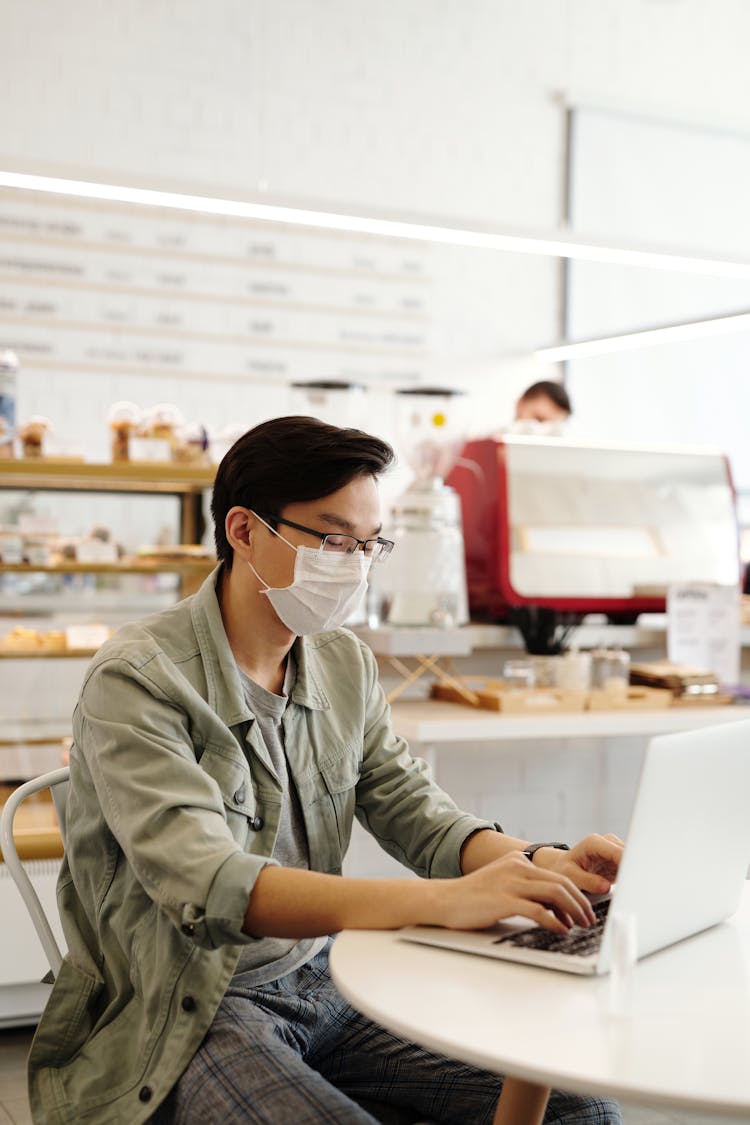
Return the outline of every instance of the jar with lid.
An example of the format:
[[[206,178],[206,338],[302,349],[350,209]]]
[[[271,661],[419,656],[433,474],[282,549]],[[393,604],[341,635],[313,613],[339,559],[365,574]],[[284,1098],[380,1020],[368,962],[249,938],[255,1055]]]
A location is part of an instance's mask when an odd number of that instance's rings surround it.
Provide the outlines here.
[[[367,414],[367,387],[361,383],[331,378],[294,381],[291,385],[290,398],[290,413],[313,416],[329,424],[345,428],[366,428]]]
[[[438,477],[413,484],[393,505],[389,524],[385,532],[395,543],[393,553],[384,565],[371,570],[371,601],[375,601],[377,608],[373,615],[381,624],[448,627],[466,624],[468,620],[468,604],[460,504],[458,494]]]

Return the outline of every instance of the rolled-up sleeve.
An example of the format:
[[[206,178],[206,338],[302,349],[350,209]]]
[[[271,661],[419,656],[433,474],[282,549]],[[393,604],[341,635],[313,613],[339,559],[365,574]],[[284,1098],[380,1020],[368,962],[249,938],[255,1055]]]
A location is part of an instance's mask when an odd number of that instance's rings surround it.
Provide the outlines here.
[[[249,898],[258,875],[267,864],[277,865],[277,861],[237,852],[229,857],[217,871],[208,893],[204,910],[195,903],[184,903],[180,926],[181,931],[195,940],[196,944],[212,948],[227,944],[249,943],[258,939],[247,934],[242,929]]]

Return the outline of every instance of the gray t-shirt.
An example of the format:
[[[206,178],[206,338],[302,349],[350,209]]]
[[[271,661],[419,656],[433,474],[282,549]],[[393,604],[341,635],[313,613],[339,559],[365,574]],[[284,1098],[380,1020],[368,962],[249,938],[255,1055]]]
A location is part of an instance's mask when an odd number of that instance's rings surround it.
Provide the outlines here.
[[[282,718],[296,678],[296,668],[290,651],[281,695],[276,695],[253,681],[240,670],[240,677],[248,705],[254,714],[257,727],[282,786],[282,801],[278,833],[272,856],[282,866],[309,869],[309,851],[304,821],[297,791],[290,773],[284,745]],[[244,987],[256,987],[276,979],[300,967],[317,954],[326,945],[327,937],[301,939],[269,937],[243,948],[234,979]]]

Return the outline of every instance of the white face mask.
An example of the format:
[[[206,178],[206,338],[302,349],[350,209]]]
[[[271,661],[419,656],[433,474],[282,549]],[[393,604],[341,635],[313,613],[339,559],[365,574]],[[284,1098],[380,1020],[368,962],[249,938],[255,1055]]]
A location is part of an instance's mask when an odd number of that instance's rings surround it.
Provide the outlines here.
[[[360,550],[349,554],[322,550],[304,546],[296,547],[267,524],[261,517],[256,517],[296,553],[294,580],[290,586],[282,588],[270,588],[248,560],[248,566],[266,588],[260,592],[267,597],[279,618],[288,629],[297,635],[306,635],[340,627],[358,607],[366,590],[371,559]]]
[[[554,437],[565,436],[567,419],[544,421],[538,421],[534,419],[515,419],[508,428],[508,432],[515,434],[540,437]]]

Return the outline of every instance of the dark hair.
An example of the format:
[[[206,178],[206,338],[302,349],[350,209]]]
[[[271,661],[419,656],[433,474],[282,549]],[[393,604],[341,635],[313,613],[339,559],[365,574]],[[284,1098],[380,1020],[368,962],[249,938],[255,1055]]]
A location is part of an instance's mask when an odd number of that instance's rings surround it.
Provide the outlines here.
[[[569,414],[573,412],[571,401],[567,392],[561,383],[554,381],[539,381],[528,387],[520,397],[519,401],[528,401],[534,398],[544,396],[548,398],[559,408]]]
[[[231,568],[233,552],[227,540],[225,529],[226,515],[233,506],[238,505],[257,511],[279,514],[288,503],[318,499],[337,491],[359,475],[379,476],[394,460],[393,450],[385,441],[356,429],[335,427],[313,417],[288,416],[269,420],[251,429],[236,441],[223,458],[218,468],[212,493],[211,510],[215,526],[215,541],[218,558]]]

